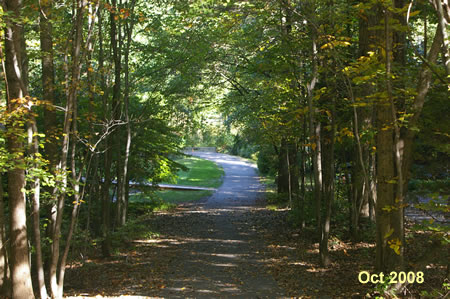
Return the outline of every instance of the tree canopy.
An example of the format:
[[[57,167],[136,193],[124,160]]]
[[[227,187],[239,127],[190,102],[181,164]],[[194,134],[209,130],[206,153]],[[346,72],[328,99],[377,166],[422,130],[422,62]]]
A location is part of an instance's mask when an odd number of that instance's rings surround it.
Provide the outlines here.
[[[375,227],[376,256],[372,258],[378,271],[398,271],[407,269],[404,208],[409,205],[409,190],[417,180],[431,178],[448,182],[450,57],[449,37],[450,7],[447,0],[413,1],[394,0],[390,1],[271,0],[267,1],[168,0],[46,1],[3,0],[0,12],[2,39],[0,58],[2,63],[0,114],[0,293],[15,298],[62,297],[65,271],[71,245],[97,240],[105,257],[113,254],[112,234],[127,223],[131,182],[149,182],[154,185],[172,180],[183,166],[176,161],[185,146],[216,146],[217,150],[256,159],[261,174],[275,177],[277,193],[287,201],[297,225],[303,229],[313,227],[320,245],[320,261],[325,266],[331,265],[332,259],[328,251],[333,217],[346,213],[348,233],[354,241],[361,237],[364,219]],[[448,215],[448,189],[443,188],[436,197],[435,208]],[[448,226],[430,223],[425,230],[432,231],[448,246]],[[345,202],[345,212],[333,208],[336,202]],[[392,287],[395,293],[403,288],[399,284]],[[32,257],[32,270],[28,259],[30,252]]]

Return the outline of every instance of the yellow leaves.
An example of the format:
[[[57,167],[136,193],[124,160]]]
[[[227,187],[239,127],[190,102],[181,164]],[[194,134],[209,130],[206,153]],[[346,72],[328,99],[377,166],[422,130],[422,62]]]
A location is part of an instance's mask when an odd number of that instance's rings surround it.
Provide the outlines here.
[[[385,234],[384,239],[390,238],[389,237],[393,234],[394,230],[393,228],[392,228]]]
[[[388,243],[389,247],[394,250],[394,252],[398,255],[400,255],[400,249],[402,245],[402,242],[397,238],[395,239],[389,240]]]
[[[76,201],[78,200],[73,201],[72,204],[76,205],[80,205],[86,201],[79,199],[81,200]]]
[[[409,14],[409,17],[412,17],[417,15],[422,11],[418,10],[416,11],[414,11]]]
[[[340,131],[340,135],[345,136],[352,138],[354,137],[354,136],[353,132],[348,129],[350,128],[345,127]]]
[[[392,205],[387,205],[383,207],[382,210],[388,212],[388,213],[392,211],[393,210],[397,210],[398,208]]]
[[[334,40],[335,41],[331,41],[325,44],[320,47],[322,49],[332,49],[339,46],[346,47],[351,45],[351,43],[346,41],[342,41]]]

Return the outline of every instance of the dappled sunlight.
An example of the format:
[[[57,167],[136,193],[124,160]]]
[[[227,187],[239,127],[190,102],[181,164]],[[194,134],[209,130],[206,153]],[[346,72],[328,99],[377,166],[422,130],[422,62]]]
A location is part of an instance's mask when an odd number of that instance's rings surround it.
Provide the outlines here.
[[[208,297],[236,296],[243,297],[265,297],[281,293],[277,285],[266,269],[271,262],[263,254],[265,249],[259,238],[257,229],[251,219],[252,215],[266,209],[255,206],[256,200],[262,196],[263,189],[256,174],[254,165],[231,156],[205,153],[195,153],[198,157],[210,159],[222,166],[225,173],[222,186],[204,202],[183,203],[173,210],[155,213],[144,221],[152,230],[158,233],[157,237],[135,240],[131,242],[133,250],[116,259],[118,273],[113,273],[119,277],[127,277],[119,282],[127,286],[128,294],[145,295],[156,295],[165,298]],[[101,267],[97,271],[103,273]]]
[[[219,267],[238,267],[238,265],[230,263],[220,264],[215,263],[211,263],[211,265]]]

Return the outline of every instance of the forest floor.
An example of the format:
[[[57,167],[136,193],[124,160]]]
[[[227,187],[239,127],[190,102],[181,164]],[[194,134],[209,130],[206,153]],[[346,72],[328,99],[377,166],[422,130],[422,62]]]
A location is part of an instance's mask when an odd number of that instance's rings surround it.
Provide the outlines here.
[[[83,264],[73,263],[67,271],[65,289],[66,296],[88,297],[93,296],[116,297],[128,295],[159,298],[210,298],[214,297],[271,298],[299,297],[306,298],[360,298],[369,293],[374,294],[374,284],[361,284],[358,280],[358,273],[364,270],[374,273],[373,264],[375,247],[373,243],[360,242],[356,243],[342,241],[336,238],[331,240],[331,256],[334,262],[330,268],[322,268],[319,262],[317,240],[313,231],[294,229],[288,222],[288,210],[267,210],[262,191],[254,166],[239,158],[221,154],[197,153],[203,158],[211,159],[223,167],[225,173],[223,185],[210,197],[202,201],[183,204],[171,211],[153,213],[142,220],[149,231],[158,232],[158,236],[131,241],[125,249],[108,259],[92,259]],[[425,280],[423,284],[410,286],[408,291],[415,296],[421,288],[439,287],[445,272],[444,265],[436,264],[423,269]],[[419,256],[426,250],[427,240],[424,235],[420,246],[412,246],[413,250],[407,254],[411,256]],[[438,260],[441,252],[435,251],[429,260]]]

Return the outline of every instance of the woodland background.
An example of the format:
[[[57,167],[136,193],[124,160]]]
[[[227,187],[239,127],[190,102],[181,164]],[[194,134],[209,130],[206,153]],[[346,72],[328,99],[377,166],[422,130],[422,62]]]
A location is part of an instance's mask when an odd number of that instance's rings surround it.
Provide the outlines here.
[[[427,199],[416,206],[430,215],[429,220],[415,227],[415,231],[427,235],[436,249],[448,245],[448,222],[434,221],[439,213],[448,216],[449,118],[448,100],[450,65],[449,31],[450,11],[448,0],[413,1],[395,0],[342,1],[338,0],[273,0],[269,1],[163,0],[148,1],[134,0],[89,1],[83,0],[3,0],[0,16],[2,72],[0,110],[0,284],[2,293],[16,298],[59,297],[63,295],[64,276],[68,261],[99,252],[106,257],[114,254],[114,235],[126,224],[131,213],[149,213],[161,203],[151,189],[145,189],[150,201],[143,208],[131,202],[129,182],[174,182],[177,171],[183,167],[176,160],[184,146],[215,146],[221,151],[256,159],[261,175],[275,179],[277,195],[272,200],[288,205],[292,219],[290,225],[312,230],[320,243],[320,260],[325,267],[330,263],[329,242],[335,220],[347,230],[346,238],[357,240],[368,237],[376,244],[376,253],[371,258],[378,271],[424,268],[420,262],[413,267],[404,259],[407,246],[404,209],[417,198]],[[389,292],[401,291],[401,285],[390,285]],[[441,284],[449,274],[447,265]]]

